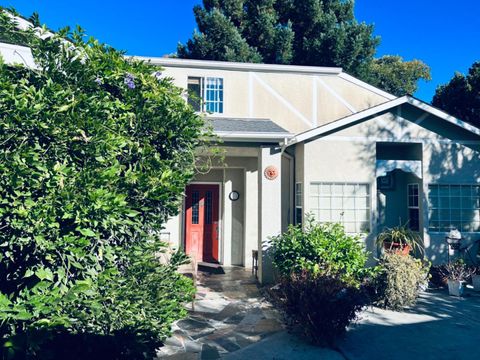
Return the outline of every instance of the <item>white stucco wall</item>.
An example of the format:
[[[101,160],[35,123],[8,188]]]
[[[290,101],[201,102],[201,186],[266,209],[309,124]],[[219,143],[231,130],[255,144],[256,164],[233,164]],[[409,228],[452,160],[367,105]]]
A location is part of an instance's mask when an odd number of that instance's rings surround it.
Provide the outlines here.
[[[265,118],[270,119],[292,133],[298,133],[379,104],[388,101],[389,97],[385,94],[364,83],[345,74],[311,73],[303,73],[299,71],[292,71],[285,67],[286,71],[252,70],[247,69],[239,70],[213,69],[208,67],[182,66],[170,66],[166,64],[163,72],[166,77],[171,77],[176,85],[182,88],[187,88],[188,77],[218,77],[223,78],[224,90],[224,112],[212,116],[248,118]]]
[[[429,184],[443,183],[448,184],[480,184],[480,153],[472,149],[472,140],[465,140],[465,144],[460,144],[461,140],[453,141],[422,126],[439,127],[438,131],[447,133],[451,129],[445,129],[441,131],[442,123],[440,119],[422,119],[420,114],[400,109],[353,126],[335,133],[304,144],[303,169],[296,167],[296,178],[304,178],[306,186],[304,186],[304,211],[308,212],[311,207],[309,200],[310,183],[315,181],[326,182],[365,182],[370,184],[372,201],[372,222],[376,221],[376,146],[376,142],[403,142],[418,143],[422,145],[423,169],[423,192],[427,194]],[[428,199],[426,194],[423,199],[424,240],[427,254],[433,262],[446,262],[446,256],[445,233],[428,233]],[[480,238],[480,233],[463,233],[467,241],[472,241]],[[373,239],[370,239],[370,250],[374,252]],[[457,138],[462,135],[454,134]],[[297,143],[296,148],[301,149]]]

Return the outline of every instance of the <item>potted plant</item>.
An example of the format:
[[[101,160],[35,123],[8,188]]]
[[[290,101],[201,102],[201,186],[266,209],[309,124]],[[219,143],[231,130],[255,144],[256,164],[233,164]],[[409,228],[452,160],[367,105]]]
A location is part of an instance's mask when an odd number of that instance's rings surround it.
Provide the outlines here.
[[[448,264],[444,267],[444,274],[447,278],[449,294],[452,296],[456,296],[458,297],[462,296],[465,287],[465,283],[468,277],[472,275],[474,271],[468,268],[465,263],[461,259],[456,261]]]
[[[387,252],[391,252],[403,255],[407,255],[413,250],[423,252],[422,244],[422,240],[418,232],[413,231],[407,227],[407,224],[389,228],[387,228],[378,235],[376,240],[378,245],[383,247]]]

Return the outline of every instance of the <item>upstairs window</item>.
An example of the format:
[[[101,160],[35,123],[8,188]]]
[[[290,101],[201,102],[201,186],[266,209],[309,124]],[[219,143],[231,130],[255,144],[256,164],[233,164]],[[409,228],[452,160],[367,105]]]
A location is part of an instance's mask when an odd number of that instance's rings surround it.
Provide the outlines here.
[[[188,103],[192,106],[194,110],[199,112],[202,111],[214,113],[223,113],[223,78],[207,77],[188,77]]]

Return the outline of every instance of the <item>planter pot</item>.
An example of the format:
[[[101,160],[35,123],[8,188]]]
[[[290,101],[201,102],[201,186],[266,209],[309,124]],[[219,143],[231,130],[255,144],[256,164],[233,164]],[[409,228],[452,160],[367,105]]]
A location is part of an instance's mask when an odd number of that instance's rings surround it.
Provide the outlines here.
[[[480,275],[476,274],[473,274],[472,277],[472,284],[475,291],[480,291]]]
[[[458,297],[462,296],[464,289],[464,287],[463,282],[449,279],[448,281],[448,285],[449,295]]]
[[[387,242],[384,242],[384,247],[385,251],[406,256],[411,252],[412,248],[410,245],[406,244],[395,243],[389,242],[385,241]]]

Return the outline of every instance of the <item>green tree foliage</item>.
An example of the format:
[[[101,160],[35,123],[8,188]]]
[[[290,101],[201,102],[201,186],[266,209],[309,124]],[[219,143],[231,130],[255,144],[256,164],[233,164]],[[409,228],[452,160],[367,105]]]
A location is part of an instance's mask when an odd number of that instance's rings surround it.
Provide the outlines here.
[[[430,69],[426,64],[419,60],[405,61],[399,56],[392,56],[388,55],[377,59],[373,59],[362,73],[361,78],[367,82],[397,96],[415,93],[418,87],[418,79],[431,80]]]
[[[182,304],[194,294],[191,281],[175,272],[177,265],[185,259],[177,253],[169,264],[160,265],[155,254],[166,249],[156,235],[169,216],[176,214],[184,188],[194,174],[194,150],[201,145],[205,135],[203,122],[183,100],[181,90],[159,74],[158,69],[146,63],[125,58],[122,53],[91,38],[86,40],[81,28],[73,33],[66,29],[43,40],[36,34],[39,30],[18,31],[4,11],[0,11],[0,28],[3,36],[13,40],[20,39],[32,48],[38,69],[34,70],[0,63],[0,336],[4,351],[10,354],[21,348],[34,358],[38,337],[30,335],[47,329],[74,334],[111,336],[121,333],[129,333],[152,345],[167,337],[171,322],[185,315]],[[128,358],[136,358],[131,352]]]
[[[470,68],[467,75],[456,73],[452,79],[447,83],[438,87],[432,101],[433,105],[443,109],[453,115],[480,128],[480,62],[475,62]]]
[[[198,5],[193,8],[199,32],[195,32],[192,39],[188,40],[186,44],[179,44],[177,51],[179,57],[210,60],[288,64],[320,66],[340,66],[347,72],[397,95],[414,92],[419,79],[430,80],[430,72],[428,66],[418,60],[404,62],[400,56],[387,56],[377,59],[373,58],[380,41],[379,37],[373,35],[374,26],[355,20],[353,0],[203,0],[203,6]]]

